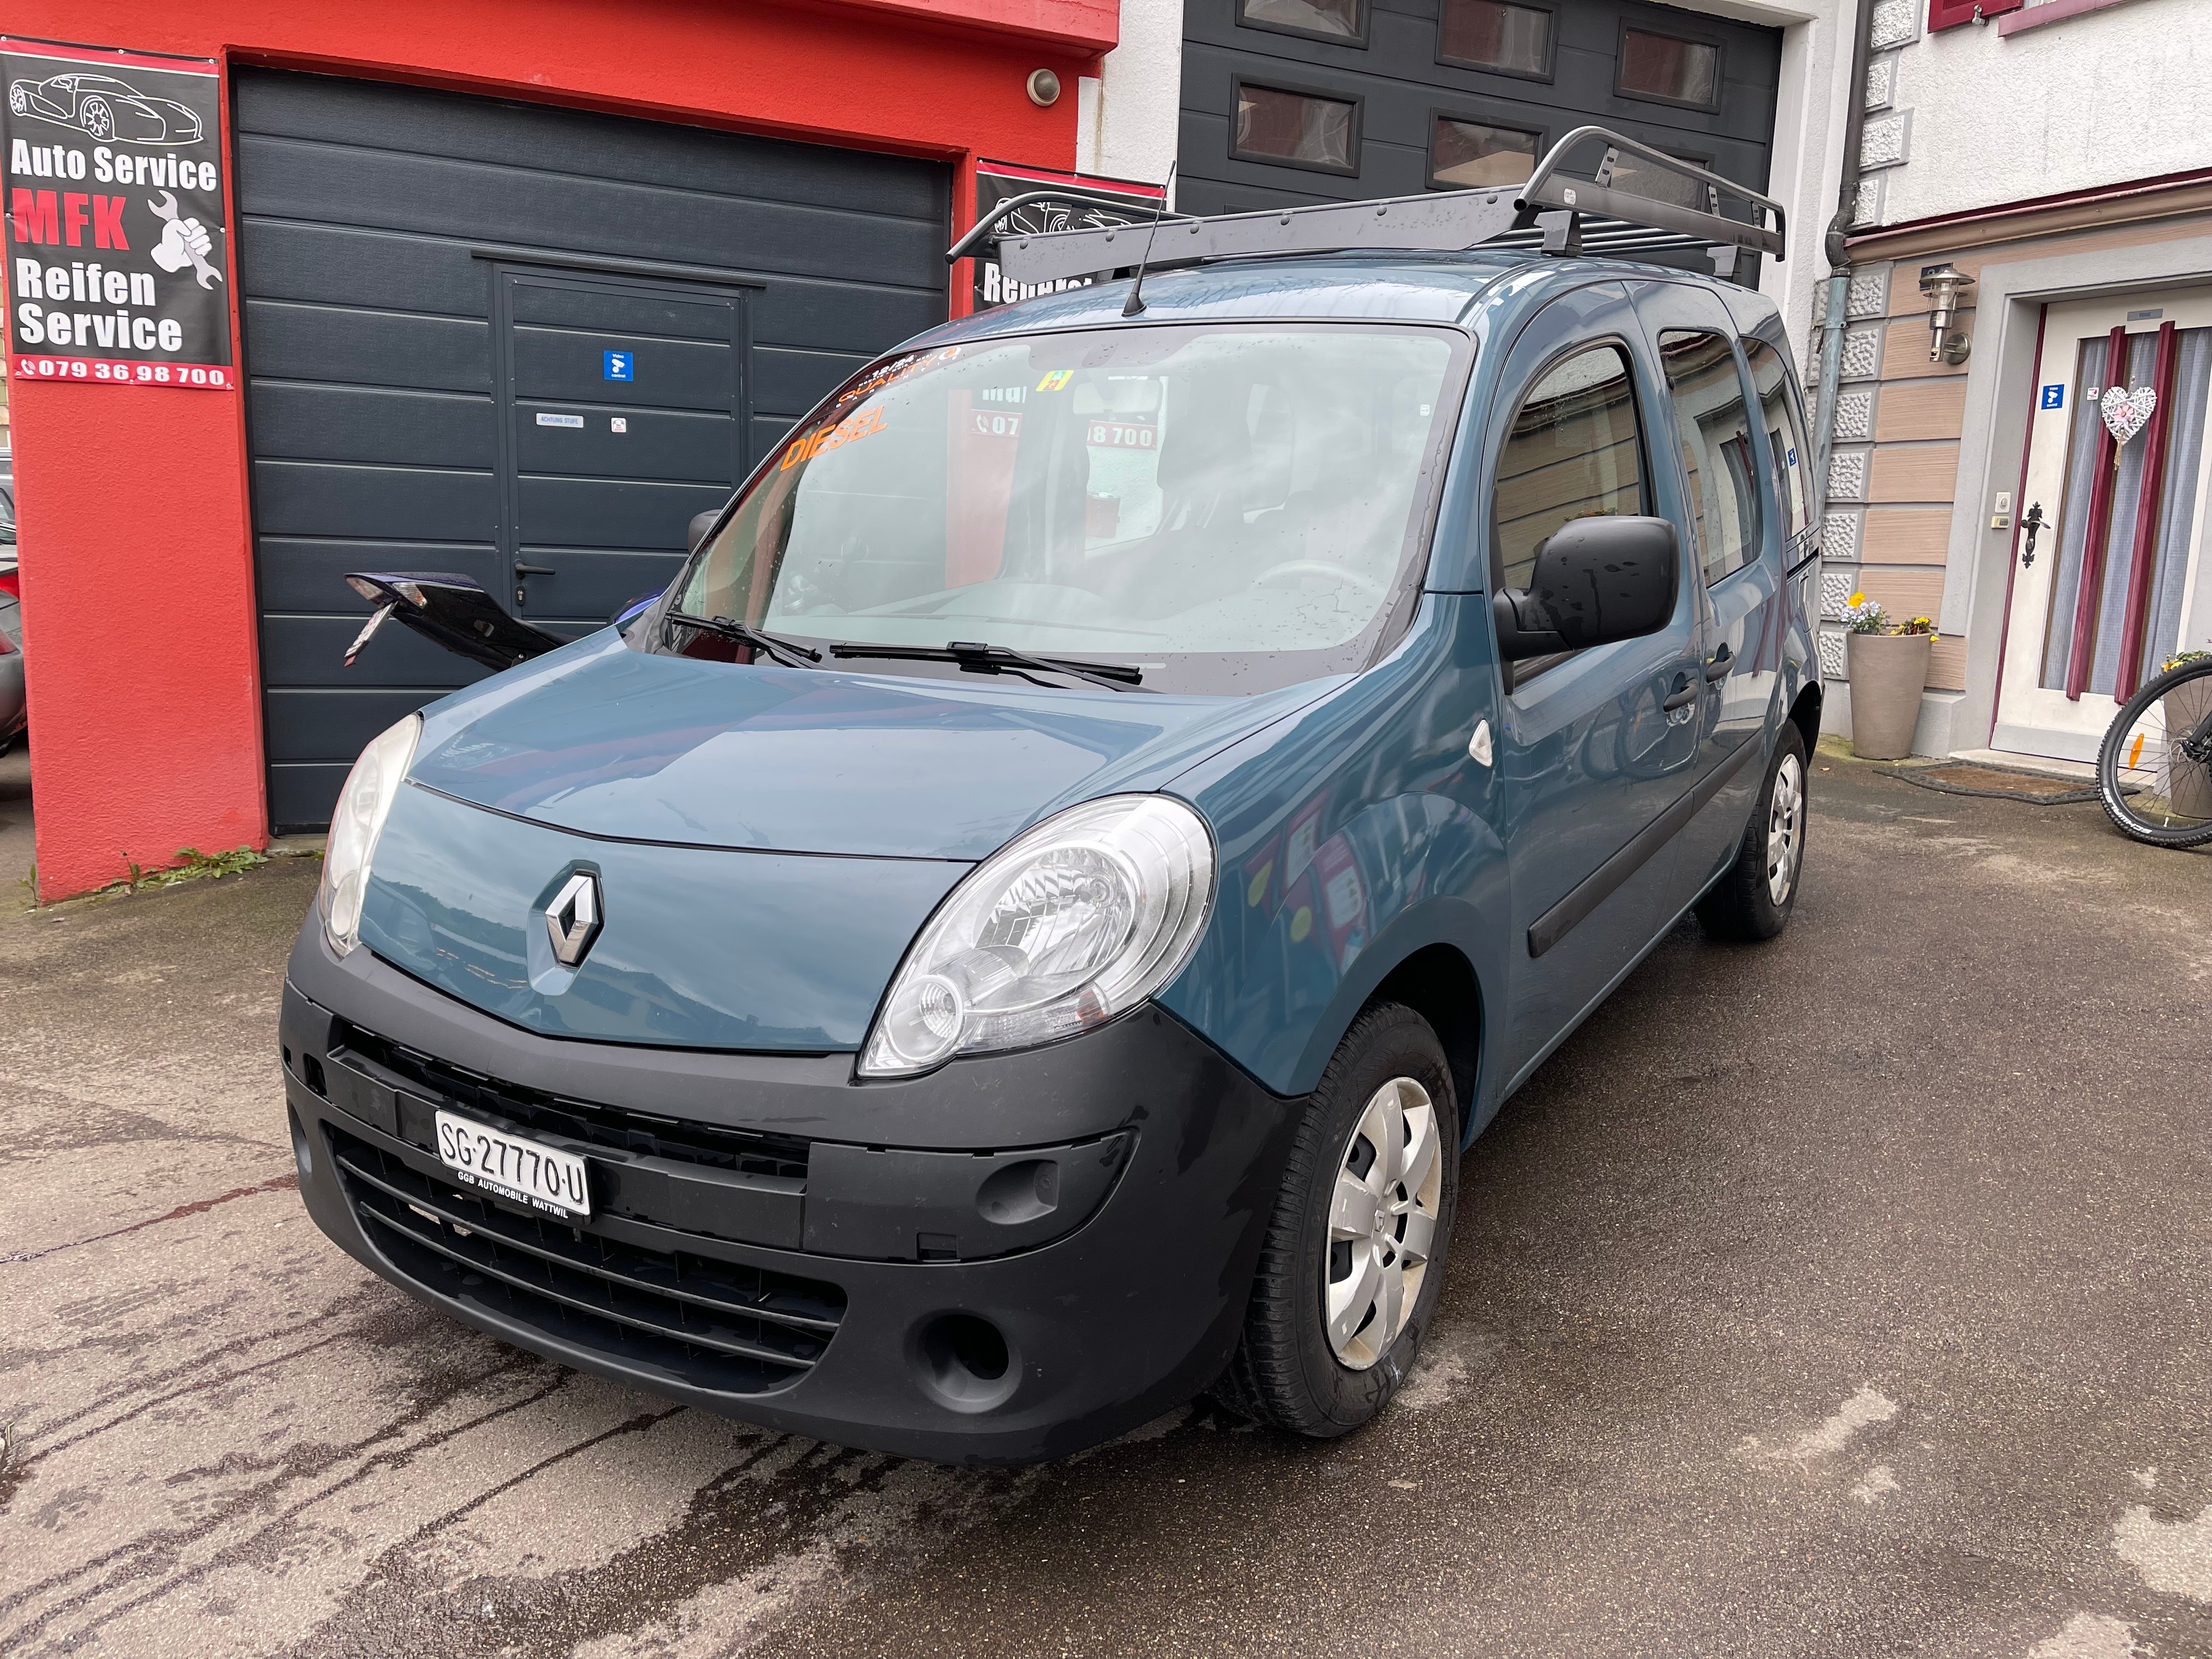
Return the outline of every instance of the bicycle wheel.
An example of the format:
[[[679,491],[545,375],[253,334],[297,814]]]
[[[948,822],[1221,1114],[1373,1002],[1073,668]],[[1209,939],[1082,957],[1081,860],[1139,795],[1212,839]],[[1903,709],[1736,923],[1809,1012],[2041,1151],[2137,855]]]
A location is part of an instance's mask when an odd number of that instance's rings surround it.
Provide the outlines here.
[[[2185,665],[2145,683],[2117,714],[2100,748],[2097,780],[2100,799],[2112,822],[2125,834],[2151,845],[2186,848],[2212,842],[2212,659]],[[2134,774],[2133,793],[2123,789],[2123,772]]]

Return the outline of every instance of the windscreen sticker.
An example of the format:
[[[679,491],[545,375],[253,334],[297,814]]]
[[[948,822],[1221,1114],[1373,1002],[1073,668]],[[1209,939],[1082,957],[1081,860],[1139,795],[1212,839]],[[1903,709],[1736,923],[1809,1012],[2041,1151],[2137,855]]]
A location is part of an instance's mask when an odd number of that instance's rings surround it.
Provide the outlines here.
[[[831,425],[821,427],[805,437],[793,442],[786,451],[778,471],[787,470],[804,460],[885,430],[884,410],[879,405],[857,412]]]
[[[1037,383],[1036,390],[1042,392],[1057,391],[1066,387],[1072,380],[1073,373],[1073,368],[1064,368],[1048,372]]]
[[[1091,447],[1151,450],[1158,446],[1158,428],[1154,424],[1106,421],[1096,421],[1087,423],[1086,443]]]
[[[957,359],[962,353],[962,346],[954,345],[930,353],[900,357],[880,366],[845,389],[837,398],[838,407],[850,404],[915,374]]]

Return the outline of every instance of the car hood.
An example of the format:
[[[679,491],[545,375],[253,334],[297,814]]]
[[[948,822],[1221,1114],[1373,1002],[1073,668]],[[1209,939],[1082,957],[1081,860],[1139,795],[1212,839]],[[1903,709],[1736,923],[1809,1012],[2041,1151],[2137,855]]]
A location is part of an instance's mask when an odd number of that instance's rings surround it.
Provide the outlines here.
[[[586,837],[696,848],[911,859],[978,860],[1049,811],[1102,793],[1157,788],[1178,771],[1325,694],[1334,679],[1237,698],[1042,688],[1001,676],[945,679],[722,663],[633,651],[612,629],[605,631],[446,700],[430,709],[410,781],[459,801]]]

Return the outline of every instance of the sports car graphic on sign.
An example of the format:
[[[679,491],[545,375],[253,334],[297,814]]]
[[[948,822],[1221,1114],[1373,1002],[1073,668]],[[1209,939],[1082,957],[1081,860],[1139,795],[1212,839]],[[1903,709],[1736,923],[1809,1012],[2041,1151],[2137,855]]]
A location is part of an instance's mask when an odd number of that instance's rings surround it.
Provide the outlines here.
[[[97,73],[66,73],[41,81],[17,80],[9,86],[9,108],[15,116],[42,119],[79,128],[96,141],[149,144],[182,144],[198,141],[204,135],[200,118],[194,111],[177,101],[143,94],[122,81]]]

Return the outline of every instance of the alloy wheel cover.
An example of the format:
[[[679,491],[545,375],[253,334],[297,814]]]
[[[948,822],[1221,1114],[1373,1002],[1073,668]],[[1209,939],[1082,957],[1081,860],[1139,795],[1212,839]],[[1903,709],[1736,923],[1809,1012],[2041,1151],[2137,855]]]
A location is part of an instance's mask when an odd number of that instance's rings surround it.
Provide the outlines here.
[[[1805,805],[1802,767],[1795,755],[1785,755],[1777,770],[1771,801],[1765,846],[1765,871],[1771,902],[1778,908],[1786,902],[1791,891],[1802,849]]]
[[[1370,1369],[1390,1350],[1418,1302],[1435,1241],[1443,1173],[1437,1110],[1426,1089],[1409,1077],[1389,1080],[1371,1096],[1340,1155],[1331,1198],[1323,1265],[1322,1316],[1325,1334],[1338,1361],[1355,1371]]]

